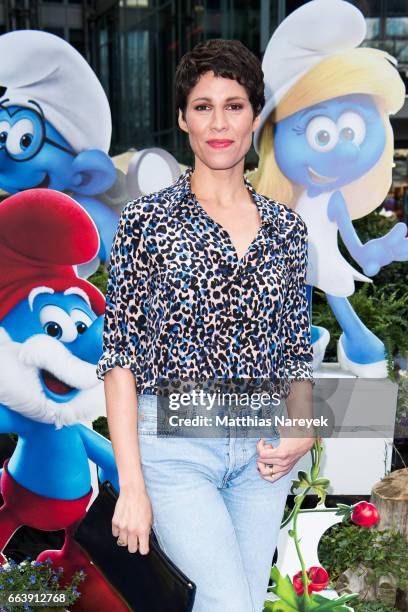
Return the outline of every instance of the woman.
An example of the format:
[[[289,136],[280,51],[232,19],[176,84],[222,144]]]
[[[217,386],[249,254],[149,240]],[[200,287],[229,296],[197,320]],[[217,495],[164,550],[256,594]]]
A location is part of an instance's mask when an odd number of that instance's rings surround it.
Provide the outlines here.
[[[260,196],[243,176],[245,156],[250,147],[264,101],[263,73],[258,59],[239,41],[216,39],[201,43],[183,57],[176,71],[176,98],[179,126],[186,133],[195,156],[194,170],[189,167],[171,187],[129,203],[122,213],[112,251],[107,296],[103,353],[96,373],[104,379],[109,429],[119,474],[120,492],[112,522],[112,534],[131,552],[148,553],[148,535],[152,526],[164,551],[197,585],[194,612],[261,612],[293,467],[315,442],[310,430],[295,438],[292,430],[282,439],[276,426],[265,430],[265,440],[251,437],[251,427],[223,424],[207,435],[157,436],[159,387],[162,381],[235,379],[294,379],[286,396],[289,416],[310,414],[312,379],[310,325],[304,284],[307,238],[304,222],[286,206]],[[192,402],[186,407],[193,415],[197,408]]]

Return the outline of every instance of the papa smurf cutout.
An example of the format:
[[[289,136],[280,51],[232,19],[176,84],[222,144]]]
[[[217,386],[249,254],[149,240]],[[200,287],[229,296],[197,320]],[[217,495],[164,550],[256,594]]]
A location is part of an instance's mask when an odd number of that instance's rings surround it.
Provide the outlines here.
[[[95,368],[102,351],[102,335],[105,301],[101,292],[88,281],[77,276],[76,265],[92,259],[99,246],[99,237],[91,217],[68,195],[49,189],[32,189],[9,197],[0,204],[0,429],[1,433],[14,432],[18,435],[17,445],[11,457],[5,461],[1,476],[1,490],[4,502],[0,510],[0,553],[21,524],[45,531],[65,530],[65,541],[62,550],[43,551],[36,559],[40,561],[50,557],[55,564],[64,568],[68,581],[75,571],[82,568],[88,575],[81,587],[81,596],[73,610],[123,610],[127,608],[86,558],[72,536],[73,530],[84,515],[92,494],[89,460],[94,462],[108,479],[118,488],[117,473],[110,441],[83,424],[105,414],[105,401],[102,383],[97,380]],[[5,560],[0,554],[0,564]]]
[[[347,298],[355,292],[355,281],[372,282],[371,278],[384,266],[394,261],[408,261],[407,225],[398,222],[387,235],[362,244],[351,221],[365,216],[382,204],[391,185],[393,158],[393,134],[389,118],[403,106],[405,93],[404,86],[396,68],[396,60],[387,53],[376,49],[358,46],[365,39],[366,23],[362,13],[350,3],[340,0],[312,0],[289,15],[276,30],[268,44],[263,59],[267,102],[262,112],[260,128],[255,132],[254,145],[259,155],[258,170],[250,177],[258,191],[288,204],[298,212],[307,224],[309,239],[307,282],[310,307],[313,286],[325,292],[329,304],[343,332],[337,347],[340,366],[361,377],[387,377],[384,343],[362,323]],[[311,326],[315,369],[322,362],[330,333],[322,327]],[[362,269],[362,274],[345,260],[338,249],[338,232],[352,257]]]

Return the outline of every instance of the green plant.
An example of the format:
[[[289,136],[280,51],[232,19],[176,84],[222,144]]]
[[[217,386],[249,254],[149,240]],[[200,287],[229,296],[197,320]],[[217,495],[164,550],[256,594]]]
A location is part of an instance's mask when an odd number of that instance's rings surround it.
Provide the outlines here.
[[[101,416],[94,421],[93,422],[93,429],[98,433],[106,438],[110,440],[107,417]]]
[[[10,591],[15,591],[22,598],[22,591],[35,591],[39,593],[53,593],[54,596],[62,595],[62,590],[66,595],[66,599],[63,607],[50,606],[46,608],[42,607],[43,610],[62,610],[75,602],[80,597],[80,592],[77,588],[78,584],[85,579],[86,573],[82,570],[75,572],[70,582],[61,586],[60,581],[63,577],[63,569],[61,566],[54,568],[50,558],[43,562],[31,561],[29,557],[18,565],[12,558],[0,567],[0,591],[2,595]],[[16,601],[10,606],[4,604],[0,607],[2,612],[30,611],[37,608],[35,606],[29,607],[29,601],[16,606]]]
[[[360,563],[371,569],[372,573],[367,579],[367,584],[375,584],[384,573],[393,575],[397,582],[397,588],[405,589],[408,581],[408,545],[402,533],[390,530],[366,529],[362,530],[357,525],[340,523],[333,526],[330,531],[322,536],[318,550],[319,558],[326,568],[335,584],[340,574],[348,569],[357,568]]]
[[[396,608],[385,605],[380,603],[370,602],[360,601],[362,602],[353,603],[354,611],[357,612],[399,612]]]
[[[400,377],[399,386],[399,390],[397,408],[397,416],[400,418],[408,418],[408,373],[401,373]]]
[[[401,371],[398,387],[397,409],[396,412],[396,423],[398,424],[405,425],[406,431],[408,424],[408,373],[402,373]]]
[[[284,521],[289,515],[291,511],[291,510],[288,504],[286,502],[283,514],[282,521]]]
[[[273,564],[270,575],[274,584],[267,589],[273,593],[280,599],[273,601],[265,601],[264,606],[264,612],[270,611],[275,612],[306,612],[310,610],[315,610],[321,612],[345,612],[350,609],[346,604],[357,597],[356,593],[344,595],[335,599],[329,599],[314,591],[319,591],[323,589],[329,578],[324,568],[311,568],[307,569],[302,555],[297,528],[297,521],[300,513],[310,511],[300,507],[309,491],[316,492],[319,498],[318,504],[324,507],[312,511],[335,512],[343,517],[343,521],[348,520],[353,514],[355,506],[349,506],[339,503],[336,508],[325,508],[324,503],[327,493],[327,488],[330,482],[327,478],[319,477],[320,468],[323,449],[321,438],[316,438],[313,446],[310,451],[312,456],[312,464],[308,474],[304,471],[298,471],[298,479],[293,481],[291,488],[291,494],[297,489],[302,490],[294,497],[294,506],[281,523],[281,528],[292,521],[292,527],[288,532],[289,536],[293,538],[301,569],[291,580],[289,576],[282,576],[277,566]],[[325,584],[317,584],[312,580],[316,570],[323,572],[326,576]]]
[[[107,268],[104,264],[100,264],[98,268],[95,273],[90,276],[87,280],[97,287],[105,296],[106,290],[108,275]]]
[[[408,353],[408,292],[401,293],[399,287],[372,286],[367,283],[348,298],[354,310],[366,326],[378,337],[384,342],[388,361],[388,369],[390,377],[394,378],[394,357],[397,353],[404,355]],[[323,326],[330,332],[331,338],[328,348],[327,357],[336,360],[335,344],[342,332],[327,302],[322,300],[317,303],[313,303],[312,316],[313,324]]]

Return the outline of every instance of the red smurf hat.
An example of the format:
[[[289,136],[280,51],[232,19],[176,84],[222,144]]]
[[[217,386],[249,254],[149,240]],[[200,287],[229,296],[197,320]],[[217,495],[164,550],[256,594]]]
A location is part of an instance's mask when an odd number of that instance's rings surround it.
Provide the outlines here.
[[[74,266],[88,262],[96,255],[99,249],[99,234],[93,221],[86,211],[74,200],[66,194],[50,189],[35,188],[18,193],[7,198],[0,205],[0,321],[16,305],[29,294],[34,287],[47,286],[57,291],[62,291],[74,286],[80,288],[88,295],[92,308],[97,315],[103,314],[105,309],[105,299],[102,293],[88,281],[79,277]]]

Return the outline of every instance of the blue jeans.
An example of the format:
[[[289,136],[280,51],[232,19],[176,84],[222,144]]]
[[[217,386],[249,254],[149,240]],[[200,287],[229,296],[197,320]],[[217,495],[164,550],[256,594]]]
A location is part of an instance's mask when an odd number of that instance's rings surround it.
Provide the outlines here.
[[[262,479],[257,470],[256,438],[234,434],[235,426],[225,425],[225,437],[157,437],[157,395],[139,395],[138,400],[138,423],[140,455],[146,488],[153,508],[153,529],[163,550],[197,586],[193,612],[262,612],[267,590],[272,562],[288,492],[291,485],[293,470],[273,483]],[[263,438],[275,447],[279,444],[279,437]]]

